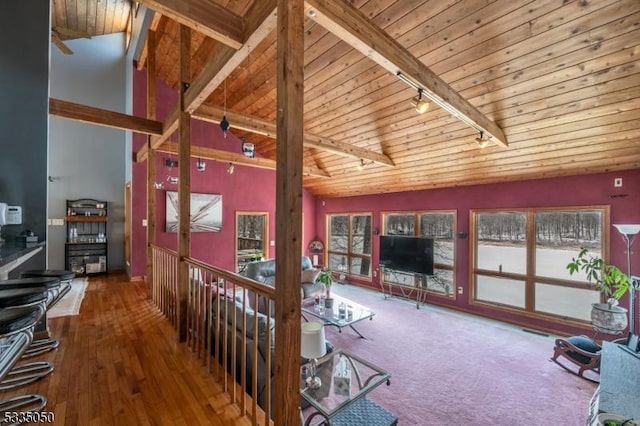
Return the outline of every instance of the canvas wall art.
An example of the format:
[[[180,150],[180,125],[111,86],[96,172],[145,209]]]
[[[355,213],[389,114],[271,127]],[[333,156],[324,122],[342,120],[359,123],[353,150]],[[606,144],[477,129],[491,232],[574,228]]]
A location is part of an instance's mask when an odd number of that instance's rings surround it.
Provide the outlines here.
[[[192,193],[190,203],[190,228],[191,232],[220,232],[222,225],[222,195],[214,194]],[[178,228],[178,193],[175,191],[166,191],[166,232],[177,232]]]

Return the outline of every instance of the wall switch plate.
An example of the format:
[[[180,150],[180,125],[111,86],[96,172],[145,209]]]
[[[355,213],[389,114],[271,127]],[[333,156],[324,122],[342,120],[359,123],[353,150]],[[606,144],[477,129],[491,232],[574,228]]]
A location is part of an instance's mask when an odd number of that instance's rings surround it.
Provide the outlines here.
[[[622,187],[623,182],[622,178],[615,178],[614,181],[614,187]]]
[[[462,295],[463,293],[463,287],[461,286],[460,285],[457,289],[459,295]]]
[[[142,225],[143,227],[147,227],[147,219],[142,219]]]
[[[273,247],[275,246],[275,240],[271,240],[270,242],[270,246]]]
[[[64,226],[64,219],[54,219],[56,218],[48,220],[51,222],[49,224],[52,226]]]

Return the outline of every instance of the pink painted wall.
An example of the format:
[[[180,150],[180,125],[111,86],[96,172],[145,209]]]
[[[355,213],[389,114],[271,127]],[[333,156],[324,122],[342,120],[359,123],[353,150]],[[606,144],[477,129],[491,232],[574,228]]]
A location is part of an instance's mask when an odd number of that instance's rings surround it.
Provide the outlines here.
[[[196,159],[191,159],[191,187],[193,193],[213,193],[222,195],[223,216],[222,231],[215,233],[191,233],[191,257],[231,271],[235,269],[235,211],[257,211],[269,213],[269,241],[275,241],[276,224],[275,207],[275,171],[235,165],[233,175],[226,172],[228,164],[207,160],[205,172],[198,172],[195,168]],[[142,221],[146,216],[146,163],[133,163],[132,198],[132,276],[146,276],[145,266],[146,228],[142,227]],[[164,161],[168,154],[159,154],[156,159],[157,181],[163,181],[164,189],[157,190],[157,244],[175,250],[177,246],[177,234],[165,232],[166,203],[166,190],[177,191],[177,185],[171,185],[166,179],[167,175],[177,176],[178,171],[165,166]],[[192,144],[241,153],[241,140],[234,134],[233,127],[225,139],[218,125],[192,119],[191,126]],[[311,240],[316,237],[315,226],[315,199],[306,189],[303,193],[304,233],[303,252]],[[134,71],[134,115],[144,116],[146,112],[146,71]],[[177,93],[161,82],[156,83],[158,103],[157,119],[163,120],[177,101]],[[138,151],[145,142],[145,136],[134,135],[134,152]],[[275,257],[275,246],[269,246],[267,257]],[[177,160],[177,156],[173,155],[172,159]],[[241,137],[244,133],[235,133]]]
[[[471,209],[611,205],[611,223],[640,223],[640,170],[631,171],[538,180],[343,198],[316,198],[305,190],[303,196],[304,230],[303,253],[312,239],[326,240],[325,217],[326,213],[373,212],[373,229],[381,229],[381,213],[390,211],[425,210],[457,210],[457,231],[469,232],[469,213]],[[275,172],[236,165],[234,175],[226,174],[226,164],[208,161],[205,173],[196,172],[193,159],[191,163],[193,192],[218,193],[223,195],[223,230],[219,233],[192,233],[192,257],[229,270],[234,268],[235,210],[269,211],[269,240],[275,240]],[[462,286],[465,294],[453,300],[433,295],[429,297],[429,302],[497,318],[535,328],[575,334],[591,330],[585,328],[561,326],[550,320],[533,320],[520,313],[499,311],[486,306],[472,305],[469,301],[469,239],[457,239],[455,285]],[[146,230],[142,225],[142,219],[146,218],[146,163],[134,163],[132,187],[132,276],[145,276]],[[193,120],[192,125],[193,144],[240,152],[240,141],[232,133],[224,140],[218,125]],[[165,156],[161,154],[157,160],[158,180],[165,182],[165,189],[158,191],[158,229],[157,242],[166,247],[176,249],[177,234],[164,233],[165,204],[165,190],[175,190],[165,179],[167,170],[163,163]],[[144,116],[146,112],[146,72],[134,71],[134,114]],[[163,120],[177,101],[177,92],[157,81],[158,120]],[[611,231],[610,261],[626,270],[625,243],[616,231]],[[640,276],[640,249],[636,248],[632,260],[632,273]],[[379,241],[375,236],[373,247],[373,267],[377,270]],[[145,142],[145,137],[134,134],[134,149],[135,153]],[[377,277],[370,281],[355,280],[358,284],[379,288],[379,282]],[[623,188],[614,188],[613,179],[623,177]],[[275,247],[269,247],[269,257],[275,257]],[[627,197],[615,197],[625,193]],[[621,304],[629,304],[625,298]]]
[[[381,213],[393,211],[430,210],[457,210],[457,232],[469,232],[470,210],[475,209],[607,205],[611,205],[611,223],[640,223],[640,170],[630,171],[494,184],[343,198],[317,198],[316,220],[318,233],[326,241],[326,226],[325,215],[329,213],[358,212],[373,212],[373,229],[382,230]],[[508,313],[487,307],[470,304],[469,269],[470,239],[457,239],[455,280],[457,286],[463,287],[465,293],[454,300],[434,295],[429,297],[430,302],[547,330],[556,330],[568,333],[585,332],[582,328],[560,327],[552,321],[533,320],[519,313]],[[623,239],[613,227],[611,231],[610,261],[626,271],[626,246]],[[638,241],[631,261],[633,274],[640,275],[640,250]],[[373,248],[373,269],[378,269],[379,238],[374,235]],[[362,285],[379,289],[379,274],[371,280],[351,280]],[[614,178],[623,177],[623,188],[614,188]],[[622,304],[628,307],[628,300],[623,299]],[[617,197],[625,193],[627,197]]]

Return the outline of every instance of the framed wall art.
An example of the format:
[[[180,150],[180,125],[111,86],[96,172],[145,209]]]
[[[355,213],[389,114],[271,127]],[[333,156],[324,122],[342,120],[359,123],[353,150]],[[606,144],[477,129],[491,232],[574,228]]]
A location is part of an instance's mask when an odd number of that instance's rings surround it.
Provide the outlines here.
[[[222,225],[222,195],[215,194],[191,193],[190,208],[190,232],[220,232]],[[174,191],[166,191],[166,232],[177,232],[178,228],[178,192]]]

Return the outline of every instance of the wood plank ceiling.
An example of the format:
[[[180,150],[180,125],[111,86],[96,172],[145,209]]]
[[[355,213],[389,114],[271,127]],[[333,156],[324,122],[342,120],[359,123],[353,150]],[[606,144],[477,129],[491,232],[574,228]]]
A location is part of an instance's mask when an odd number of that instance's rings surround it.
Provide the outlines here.
[[[502,129],[509,147],[504,147],[492,140],[485,149],[477,145],[478,132],[433,103],[425,114],[418,114],[409,101],[417,95],[416,90],[321,26],[309,15],[305,23],[305,165],[322,168],[330,177],[306,176],[303,185],[318,196],[340,196],[435,188],[640,168],[640,1],[634,0],[352,0],[348,1],[431,70],[473,106]],[[220,109],[226,104],[227,110],[245,118],[249,129],[252,117],[273,124],[276,118],[276,36],[274,31],[257,46],[248,46],[249,55],[208,98],[196,114],[218,122]],[[157,47],[157,77],[178,90],[178,23],[164,16],[155,20]],[[196,77],[223,44],[192,30],[192,76]],[[258,154],[275,160],[274,132],[251,133],[235,128],[231,119],[231,131],[256,144]],[[312,145],[313,138],[328,140],[361,149],[346,156]],[[217,0],[217,4],[242,17],[256,0]],[[387,156],[391,164],[357,158],[362,149]],[[107,0],[94,0],[94,8]]]
[[[51,0],[52,22],[52,27],[59,27],[66,28],[77,31],[86,32],[92,36],[96,36],[122,32],[126,31],[132,2],[129,0]],[[65,39],[74,38],[61,33],[61,38]]]

